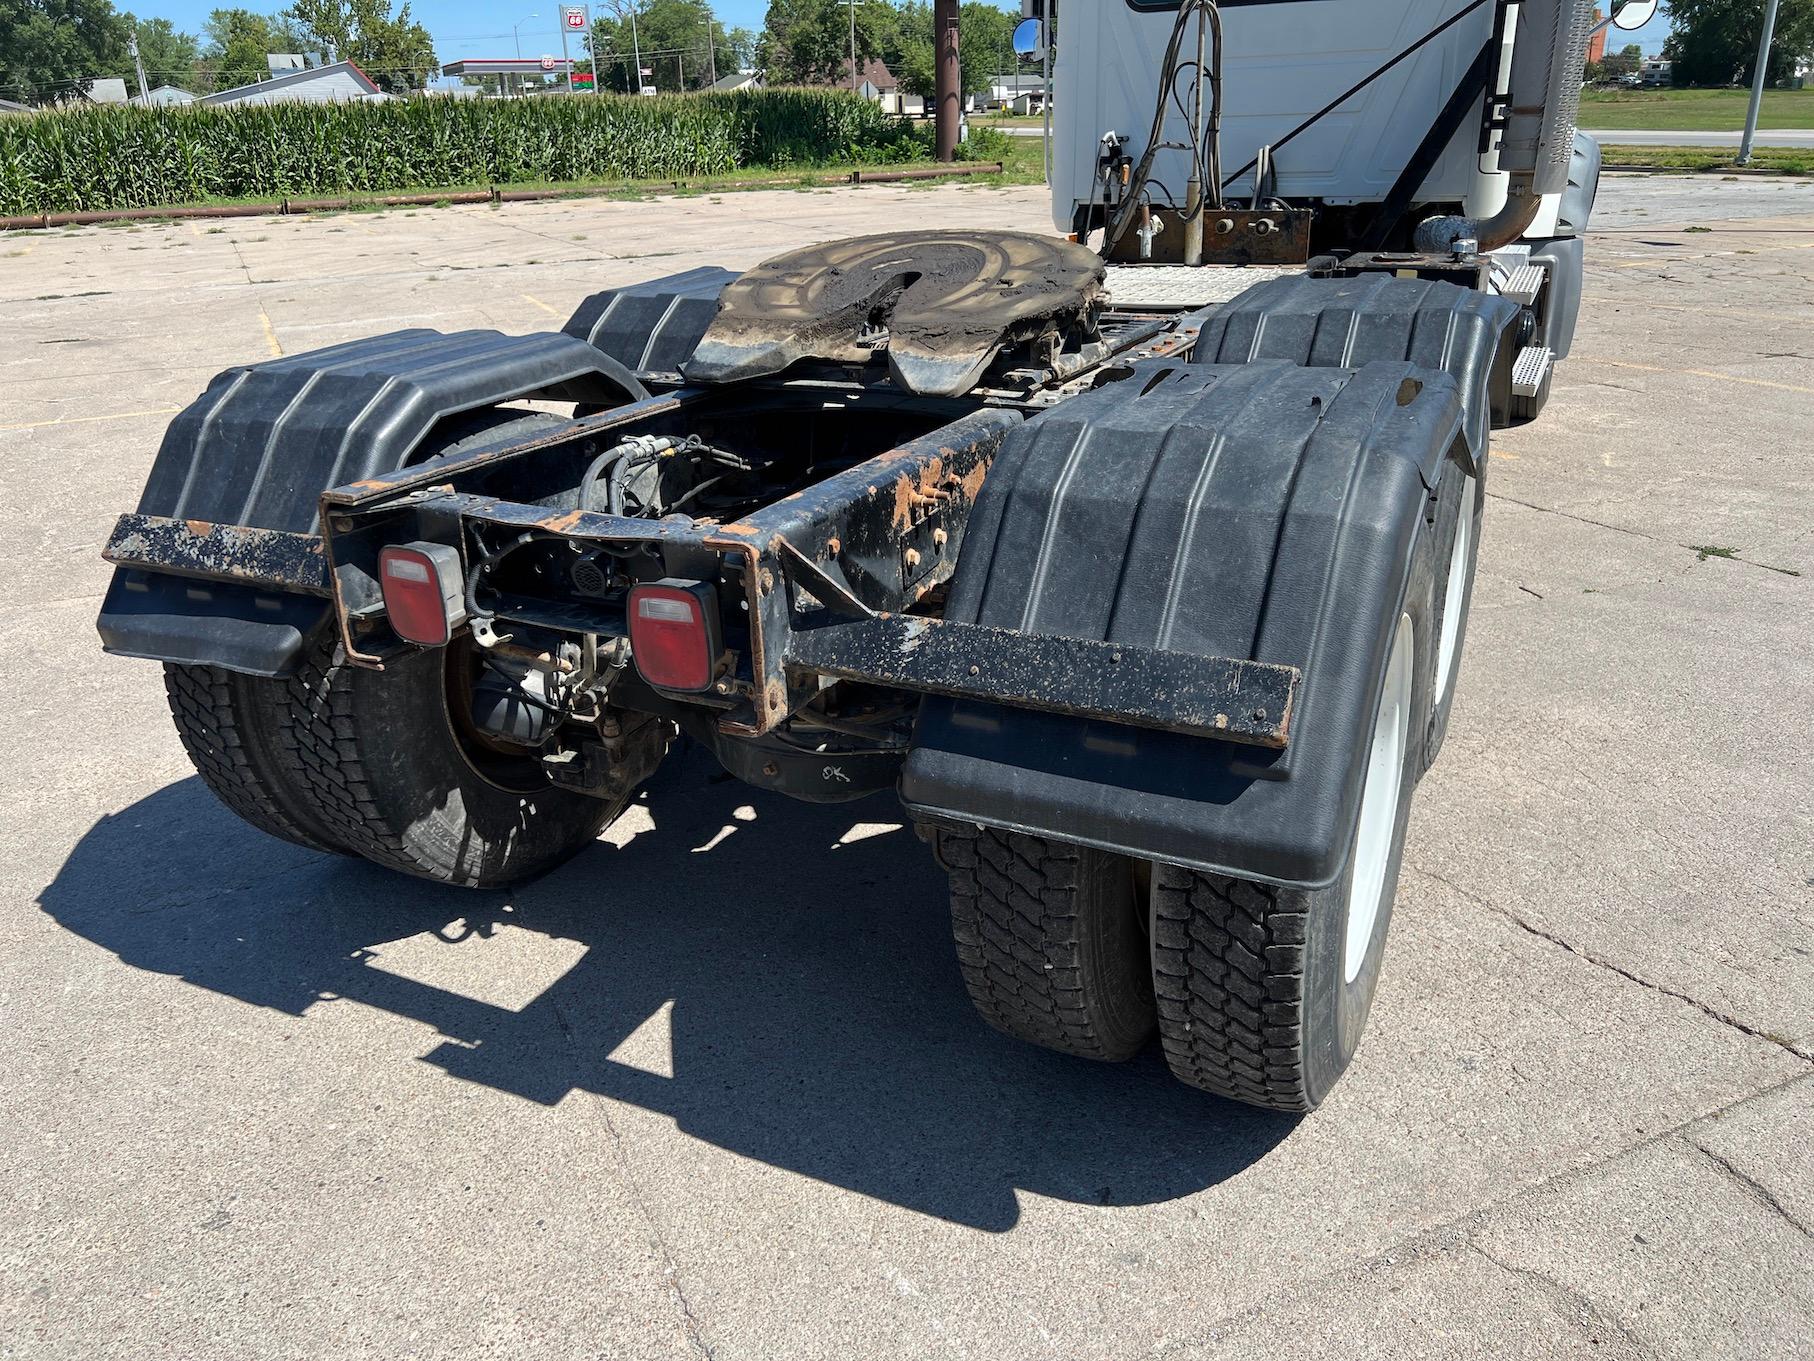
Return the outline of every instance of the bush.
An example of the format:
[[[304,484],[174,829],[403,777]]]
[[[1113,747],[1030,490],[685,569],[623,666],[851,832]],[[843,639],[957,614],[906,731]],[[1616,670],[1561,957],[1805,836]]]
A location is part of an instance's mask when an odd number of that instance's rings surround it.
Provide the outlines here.
[[[847,91],[808,89],[764,90],[650,97],[604,95],[507,101],[425,98],[397,102],[168,108],[94,107],[0,120],[0,215],[165,206],[210,199],[259,199],[524,182],[704,177],[749,168],[784,168],[911,160],[924,156],[922,141],[908,125]]]
[[[998,129],[971,123],[968,137],[958,144],[955,153],[956,160],[971,162],[998,162],[1005,161],[1011,149],[1010,136]]]

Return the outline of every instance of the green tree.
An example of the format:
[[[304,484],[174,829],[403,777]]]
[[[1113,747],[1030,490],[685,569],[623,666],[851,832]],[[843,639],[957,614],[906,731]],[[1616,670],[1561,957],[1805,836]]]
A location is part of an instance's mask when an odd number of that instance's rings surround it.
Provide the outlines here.
[[[1716,85],[1751,83],[1764,16],[1765,0],[1669,0],[1667,8],[1674,27],[1663,48],[1664,56],[1672,61],[1672,80],[1679,85]],[[1798,60],[1814,54],[1814,0],[1781,0],[1765,79],[1772,84],[1792,75]]]
[[[149,86],[154,89],[164,84],[192,90],[197,82],[197,65],[201,55],[200,41],[193,35],[179,31],[169,20],[161,18],[138,20],[128,15],[128,21],[136,26],[141,59]]]
[[[95,77],[124,77],[132,66],[127,44],[131,29],[126,18],[115,11],[110,0],[0,0],[0,96],[24,102],[40,103],[85,93]]]
[[[635,89],[632,73],[634,51],[640,51],[643,66],[652,73],[641,81],[665,92],[702,89],[712,83],[714,67],[719,76],[736,69],[743,57],[736,35],[744,30],[727,31],[715,16],[707,0],[642,0],[633,6],[629,0],[606,0],[605,9],[594,21],[591,40],[604,88],[623,92]]]
[[[268,53],[294,53],[310,51],[310,39],[284,17],[263,15],[239,8],[213,10],[203,28],[207,44],[204,51],[197,91],[231,89],[266,79],[269,75]]]
[[[771,0],[758,46],[758,64],[762,66],[770,84],[837,84],[849,80],[849,61],[852,43],[850,8],[841,0]],[[896,39],[898,17],[890,5],[872,2],[857,4],[855,45],[859,65],[884,55],[883,42]]]
[[[285,16],[309,37],[311,46],[330,48],[338,59],[355,61],[380,87],[394,94],[421,88],[439,72],[429,32],[413,18],[407,0],[393,13],[389,0],[295,0]]]
[[[959,65],[963,93],[975,94],[989,89],[1000,75],[1016,73],[1021,63],[1012,50],[1011,35],[1018,16],[977,0],[962,5],[959,14]],[[908,0],[899,10],[903,49],[899,62],[892,64],[906,92],[931,100],[935,95],[936,69],[931,6],[919,0]]]

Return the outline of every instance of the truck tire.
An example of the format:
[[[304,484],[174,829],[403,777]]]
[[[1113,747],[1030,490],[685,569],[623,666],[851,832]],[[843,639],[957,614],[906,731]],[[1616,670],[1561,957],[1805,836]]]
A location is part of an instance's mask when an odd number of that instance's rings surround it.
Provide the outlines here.
[[[974,1006],[988,1023],[1012,1037],[1080,1057],[1106,1061],[1127,1060],[1143,1045],[1155,1025],[1148,946],[1135,900],[1133,865],[1126,857],[1033,836],[984,828],[968,834],[939,830],[936,845],[949,874],[952,923],[959,965]]]
[[[1189,1085],[1235,1100],[1282,1111],[1308,1111],[1320,1104],[1355,1053],[1376,989],[1399,869],[1420,744],[1415,719],[1429,682],[1419,660],[1416,633],[1429,622],[1426,606],[1404,612],[1395,632],[1374,724],[1348,862],[1328,887],[1307,890],[1263,884],[1171,865],[1154,865],[1152,889],[1152,957],[1161,1042],[1172,1073]]]
[[[628,798],[608,801],[558,788],[547,781],[535,757],[486,746],[476,735],[462,731],[454,715],[460,696],[455,673],[464,663],[464,650],[456,646],[415,652],[377,671],[348,665],[338,645],[323,642],[286,686],[285,740],[294,747],[310,805],[338,843],[379,864],[438,882],[471,887],[495,887],[528,880],[558,865],[588,844],[620,813]]]
[[[215,667],[166,664],[166,692],[179,737],[203,782],[232,812],[268,834],[311,849],[353,855],[439,882],[477,887],[515,883],[542,873],[592,841],[628,800],[613,803],[558,789],[547,782],[531,757],[490,750],[454,728],[449,701],[447,648],[413,654],[377,672],[346,666],[331,629],[321,630],[295,677],[267,678],[240,675]],[[492,407],[443,422],[416,460],[458,453],[481,444],[531,435],[561,422],[551,414]]]
[[[1463,650],[1483,524],[1486,497],[1484,480],[1452,461],[1445,466],[1443,495],[1439,508],[1436,579],[1434,593],[1436,645],[1434,649],[1429,718],[1424,736],[1419,775],[1434,765],[1446,736]]]
[[[285,682],[246,676],[214,667],[165,664],[166,697],[181,742],[200,778],[228,809],[253,826],[273,836],[313,850],[352,855],[352,848],[338,840],[315,810],[294,751],[283,739],[287,732]]]

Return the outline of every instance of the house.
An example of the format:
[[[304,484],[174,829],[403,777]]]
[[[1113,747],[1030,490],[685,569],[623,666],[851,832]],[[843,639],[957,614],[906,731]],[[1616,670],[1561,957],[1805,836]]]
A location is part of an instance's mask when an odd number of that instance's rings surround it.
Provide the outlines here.
[[[1045,95],[1044,78],[1037,74],[1006,74],[993,77],[988,90],[982,97],[982,107],[1017,114],[1038,113],[1042,108]]]
[[[136,106],[167,107],[186,105],[195,102],[197,96],[190,92],[170,85],[163,85],[154,88],[147,94],[133,96],[128,102]]]
[[[897,78],[881,60],[872,58],[863,63],[858,73],[855,89],[862,97],[880,105],[884,112],[896,115],[925,113],[925,102],[921,97],[908,94],[902,89]],[[846,57],[837,80],[825,83],[832,88],[852,89],[851,62]]]
[[[83,93],[88,102],[98,104],[124,104],[128,102],[125,78],[104,78],[98,77],[92,79]]]
[[[732,92],[741,90],[761,88],[762,82],[762,73],[758,70],[751,69],[731,72],[721,77],[708,88],[713,92]]]
[[[202,96],[196,103],[212,106],[232,106],[294,102],[332,103],[371,100],[385,97],[375,82],[352,61],[343,61],[320,67],[291,72],[258,82]]]

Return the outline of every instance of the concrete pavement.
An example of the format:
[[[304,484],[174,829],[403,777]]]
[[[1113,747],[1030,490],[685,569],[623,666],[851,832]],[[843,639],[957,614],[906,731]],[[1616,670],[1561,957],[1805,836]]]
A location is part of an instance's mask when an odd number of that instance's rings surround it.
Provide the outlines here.
[[[1156,1054],[1104,1068],[1011,1043],[973,1018],[951,959],[940,876],[887,799],[816,809],[754,794],[693,755],[673,762],[591,852],[516,894],[458,894],[270,841],[225,814],[190,773],[166,719],[156,667],[100,655],[91,624],[107,572],[96,556],[116,511],[132,506],[167,419],[225,364],[410,325],[547,329],[596,288],[909,221],[1046,224],[1042,191],[884,188],[109,228],[0,236],[0,485],[10,511],[0,655],[0,892],[5,1214],[0,1216],[0,1356],[35,1357],[1405,1357],[1781,1357],[1814,1355],[1814,741],[1807,625],[1814,593],[1814,483],[1804,453],[1814,401],[1814,184],[1618,179],[1602,185],[1580,332],[1542,420],[1497,436],[1480,575],[1449,746],[1419,792],[1381,992],[1358,1064],[1319,1114],[1297,1121],[1211,1100],[1171,1082]]]

